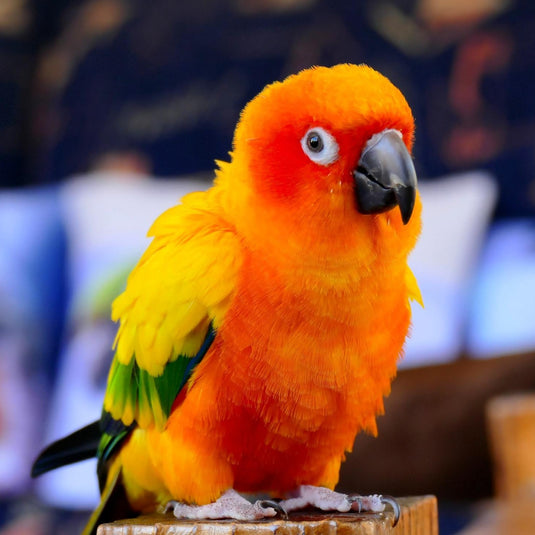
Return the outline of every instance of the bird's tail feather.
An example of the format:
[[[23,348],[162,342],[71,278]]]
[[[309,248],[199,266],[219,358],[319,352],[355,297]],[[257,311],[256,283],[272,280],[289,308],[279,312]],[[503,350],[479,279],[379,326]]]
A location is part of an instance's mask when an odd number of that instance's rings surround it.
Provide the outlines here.
[[[91,515],[81,535],[96,535],[98,526],[103,523],[110,522],[122,518],[128,518],[137,514],[130,508],[122,482],[121,468],[118,462],[113,462],[109,471],[107,480],[101,495],[101,499],[98,506]]]
[[[98,420],[90,424],[55,442],[46,447],[39,455],[33,464],[31,473],[32,477],[36,477],[51,470],[70,464],[94,457],[96,456],[101,435],[100,424]]]

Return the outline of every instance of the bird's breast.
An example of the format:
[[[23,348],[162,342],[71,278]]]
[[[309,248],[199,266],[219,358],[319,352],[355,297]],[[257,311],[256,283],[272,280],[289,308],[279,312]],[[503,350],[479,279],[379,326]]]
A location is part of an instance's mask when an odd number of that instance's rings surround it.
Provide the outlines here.
[[[196,371],[192,385],[180,410],[193,429],[202,430],[236,469],[236,477],[245,491],[270,487],[271,479],[284,487],[284,473],[288,476],[287,486],[291,487],[297,481],[313,481],[312,472],[320,470],[321,464],[351,448],[356,433],[363,428],[375,432],[375,415],[382,411],[384,395],[388,393],[409,320],[403,293],[378,307],[373,298],[360,289],[312,288],[303,283],[300,293],[287,286],[274,272],[254,270],[245,275],[209,352]]]

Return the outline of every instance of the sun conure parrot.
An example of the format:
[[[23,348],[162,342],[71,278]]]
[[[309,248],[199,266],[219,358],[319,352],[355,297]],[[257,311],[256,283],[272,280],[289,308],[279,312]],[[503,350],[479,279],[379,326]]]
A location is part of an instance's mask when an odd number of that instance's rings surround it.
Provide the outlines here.
[[[334,491],[343,459],[361,429],[376,435],[376,416],[382,412],[410,324],[409,299],[421,300],[418,287],[406,261],[421,229],[421,206],[411,154],[414,126],[411,110],[400,91],[386,78],[367,66],[347,64],[309,69],[268,86],[244,108],[236,128],[230,162],[219,162],[214,185],[208,191],[189,194],[157,219],[150,230],[152,242],[128,278],[126,289],[113,303],[113,317],[119,324],[101,420],[46,448],[34,465],[34,476],[58,466],[96,455],[102,498],[85,531],[92,534],[99,522],[131,512],[150,512],[166,505],[179,517],[197,518],[222,517],[249,519],[264,517],[308,504],[345,511],[354,506],[352,498]],[[287,500],[250,502],[239,494],[263,492]]]

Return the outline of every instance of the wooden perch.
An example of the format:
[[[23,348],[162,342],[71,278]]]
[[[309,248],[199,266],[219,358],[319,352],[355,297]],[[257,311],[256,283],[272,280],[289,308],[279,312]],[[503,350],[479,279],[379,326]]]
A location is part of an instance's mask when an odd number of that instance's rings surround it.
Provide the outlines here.
[[[398,498],[401,509],[401,517],[396,527],[392,528],[393,514],[390,510],[380,514],[362,513],[291,513],[289,520],[267,520],[256,522],[241,522],[229,520],[201,521],[177,520],[170,514],[154,514],[127,520],[123,520],[101,525],[98,529],[98,535],[438,535],[438,519],[436,498],[432,496]]]

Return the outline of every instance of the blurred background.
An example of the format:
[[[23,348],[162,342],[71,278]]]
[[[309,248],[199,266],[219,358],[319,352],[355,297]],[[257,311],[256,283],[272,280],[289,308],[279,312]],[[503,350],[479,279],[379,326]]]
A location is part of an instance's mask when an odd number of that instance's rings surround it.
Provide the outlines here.
[[[421,287],[426,309],[415,306],[413,331],[384,415],[379,421],[379,439],[358,436],[354,452],[344,466],[340,486],[346,490],[400,495],[435,494],[439,497],[441,533],[456,533],[475,518],[474,504],[494,496],[491,456],[484,409],[493,396],[535,389],[535,3],[530,0],[202,0],[195,2],[171,0],[0,0],[0,534],[77,533],[98,497],[94,463],[86,462],[31,481],[28,474],[34,456],[43,445],[99,417],[115,328],[109,318],[111,301],[122,289],[128,272],[147,245],[146,231],[156,216],[190,190],[209,187],[215,159],[228,159],[233,129],[242,106],[268,83],[313,64],[367,63],[384,73],[402,90],[414,111],[417,127],[414,157],[424,199],[424,233],[411,262]]]

